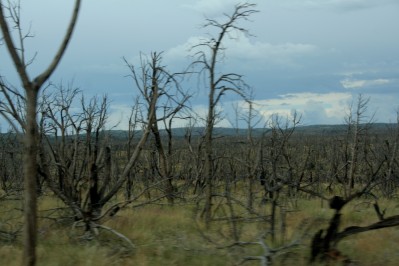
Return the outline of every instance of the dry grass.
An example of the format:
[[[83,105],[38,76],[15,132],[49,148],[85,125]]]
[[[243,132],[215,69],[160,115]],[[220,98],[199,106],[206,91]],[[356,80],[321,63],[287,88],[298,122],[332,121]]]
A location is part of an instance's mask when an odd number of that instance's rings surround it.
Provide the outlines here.
[[[194,204],[172,205],[148,205],[138,208],[126,208],[104,224],[127,236],[135,245],[134,252],[126,252],[123,241],[108,232],[101,232],[99,240],[84,243],[71,236],[71,226],[60,225],[49,219],[40,218],[39,226],[38,265],[74,265],[93,265],[97,266],[114,265],[237,265],[244,257],[262,255],[262,248],[257,245],[226,247],[234,243],[231,221],[217,221],[208,229],[199,221]],[[311,200],[299,199],[295,208],[287,204],[285,241],[288,242],[308,232],[304,237],[301,245],[276,258],[276,265],[307,265],[311,237],[319,229],[326,228],[333,212],[319,200]],[[396,265],[399,258],[399,228],[391,228],[360,234],[343,240],[338,248],[361,265]],[[377,219],[373,209],[367,201],[358,201],[345,208],[343,216],[344,226],[369,224]],[[268,230],[269,226],[266,222],[253,222],[242,220],[236,223],[239,231],[240,241],[249,242],[257,241],[260,234]],[[0,243],[0,265],[20,265],[21,245],[18,241],[12,244]],[[40,209],[45,210],[62,207],[60,202],[51,197],[45,197],[40,200]],[[387,207],[387,216],[397,213],[396,200],[386,200],[380,205]],[[227,206],[220,200],[218,218],[229,214]],[[20,216],[5,212],[0,214],[0,222],[13,217],[18,220]],[[259,213],[268,214],[270,205],[255,205]],[[236,216],[242,216],[246,213],[243,208],[235,206]],[[242,265],[259,265],[258,261],[249,261]],[[280,233],[277,233],[276,247],[281,244]],[[49,212],[42,212],[44,216]]]

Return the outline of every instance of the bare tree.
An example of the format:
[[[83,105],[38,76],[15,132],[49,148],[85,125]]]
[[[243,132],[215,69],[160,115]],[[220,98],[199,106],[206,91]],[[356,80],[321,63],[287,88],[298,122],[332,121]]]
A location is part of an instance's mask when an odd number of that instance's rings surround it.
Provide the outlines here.
[[[385,139],[383,147],[387,150],[385,151],[387,158],[387,166],[386,173],[384,178],[384,182],[382,184],[382,189],[384,196],[389,198],[393,196],[396,191],[397,183],[396,177],[394,179],[395,174],[394,174],[397,170],[398,165],[397,164],[398,149],[399,139],[399,108],[396,112],[396,123],[389,129],[391,137],[389,138],[392,140]]]
[[[182,73],[170,74],[165,67],[161,65],[162,59],[162,53],[153,52],[149,61],[141,56],[141,61],[140,72],[138,72],[133,65],[125,61],[131,71],[131,75],[137,88],[138,88],[147,105],[147,110],[148,114],[152,97],[158,101],[155,112],[152,113],[153,117],[149,117],[150,125],[159,162],[155,164],[158,173],[165,182],[164,187],[167,197],[169,203],[173,203],[175,189],[172,182],[173,173],[172,160],[172,132],[171,128],[173,120],[179,112],[184,108],[186,103],[190,96],[183,92],[176,78]],[[163,143],[158,124],[162,120],[169,138],[167,148]],[[162,106],[163,114],[160,118],[157,110]],[[165,98],[163,103],[159,100]]]
[[[31,62],[25,58],[25,54],[24,41],[30,34],[24,35],[22,29],[19,3],[15,4],[8,2],[7,6],[0,0],[0,26],[3,34],[3,38],[23,86],[26,100],[26,120],[22,126],[24,133],[25,148],[24,171],[25,204],[24,208],[25,216],[24,246],[23,259],[23,265],[36,265],[36,254],[35,249],[37,236],[37,202],[36,189],[37,167],[38,137],[38,128],[36,118],[37,105],[38,95],[43,85],[49,78],[56,68],[65,52],[72,35],[77,19],[80,7],[81,0],[76,0],[71,20],[66,33],[60,47],[49,66],[40,74],[36,78],[31,79],[28,73],[27,68]],[[15,42],[12,37],[9,24],[7,18],[11,19],[14,27],[17,29],[19,40],[19,47]]]
[[[256,109],[254,109],[254,105],[253,101],[247,101],[248,106],[245,110],[245,112],[242,116],[242,120],[246,123],[247,127],[247,158],[246,162],[245,162],[248,174],[248,194],[247,205],[248,209],[253,209],[253,194],[254,185],[256,180],[256,176],[260,176],[262,162],[263,152],[263,145],[265,134],[260,137],[259,141],[255,141],[253,134],[254,128],[256,128],[262,120],[262,119]],[[253,97],[252,92],[251,94],[251,100]]]
[[[208,107],[208,111],[206,119],[204,142],[204,152],[205,162],[204,169],[206,191],[206,195],[204,211],[205,222],[209,223],[211,219],[211,214],[214,172],[213,139],[213,130],[216,123],[217,115],[216,109],[223,95],[228,92],[233,92],[245,98],[244,90],[246,86],[241,75],[234,73],[230,73],[218,74],[218,68],[224,49],[223,44],[225,40],[234,30],[248,35],[248,30],[237,25],[241,20],[247,20],[254,13],[259,11],[252,9],[257,5],[248,3],[236,5],[232,14],[230,15],[225,14],[226,18],[226,22],[220,22],[213,19],[208,19],[204,27],[210,27],[218,30],[217,36],[204,41],[192,48],[195,49],[200,49],[196,54],[197,59],[192,64],[200,66],[200,73],[206,75],[207,83],[207,89],[209,90]]]
[[[96,97],[86,100],[79,90],[69,88],[65,88],[61,85],[55,93],[48,94],[46,90],[40,100],[40,122],[39,169],[40,176],[45,180],[48,187],[68,208],[68,217],[71,222],[74,235],[85,241],[96,239],[100,232],[105,230],[112,233],[128,245],[129,251],[134,246],[128,238],[116,231],[104,225],[104,221],[114,216],[119,210],[141,197],[145,191],[123,201],[107,205],[114,196],[121,191],[122,187],[128,179],[132,167],[136,165],[142,150],[151,131],[151,119],[155,110],[157,97],[153,97],[154,101],[150,101],[147,119],[131,122],[143,125],[143,131],[137,144],[131,151],[127,162],[121,162],[120,157],[120,150],[113,149],[110,133],[106,128],[108,110],[107,97]],[[75,105],[79,101],[80,107]],[[80,100],[75,96],[81,96]]]
[[[278,219],[277,214],[278,207],[280,207],[280,211],[285,212],[280,204],[281,196],[283,190],[288,189],[295,184],[292,161],[294,154],[290,150],[290,140],[301,120],[301,116],[294,112],[291,118],[287,117],[284,123],[282,117],[276,114],[271,116],[270,123],[271,134],[268,140],[267,157],[263,159],[260,181],[265,190],[264,201],[270,201],[270,211],[271,215],[270,224],[270,235],[273,242],[274,242],[277,229],[277,223]],[[281,231],[284,231],[285,223],[284,219],[281,220]]]
[[[371,194],[371,190],[376,180],[372,180],[360,190],[350,195],[345,199],[339,196],[332,197],[329,202],[330,208],[334,210],[334,214],[329,223],[327,229],[320,229],[313,237],[311,245],[311,250],[310,263],[319,260],[323,261],[334,260],[338,258],[344,259],[344,262],[349,263],[352,261],[345,255],[341,254],[337,247],[340,241],[350,236],[365,232],[397,226],[399,225],[399,215],[393,215],[385,218],[385,210],[381,211],[377,201],[373,205],[378,221],[370,223],[365,226],[348,226],[341,230],[339,229],[342,225],[342,209],[351,202],[367,194]]]
[[[139,118],[142,114],[140,109],[139,106],[139,97],[137,97],[131,111],[129,118],[128,124],[127,141],[127,159],[128,157],[129,159],[132,154],[132,150],[133,140],[136,135],[136,130],[139,123]],[[126,190],[126,196],[127,200],[130,200],[132,195],[133,183],[133,177],[131,171],[129,171],[129,173],[127,177]]]
[[[366,115],[368,104],[370,99],[365,97],[360,94],[356,101],[356,105],[354,108],[351,104],[347,118],[348,130],[348,150],[347,173],[347,181],[348,183],[347,194],[350,195],[355,187],[356,179],[356,174],[358,170],[359,160],[359,151],[361,142],[365,137],[365,136],[373,118],[372,116],[367,122],[367,113]]]

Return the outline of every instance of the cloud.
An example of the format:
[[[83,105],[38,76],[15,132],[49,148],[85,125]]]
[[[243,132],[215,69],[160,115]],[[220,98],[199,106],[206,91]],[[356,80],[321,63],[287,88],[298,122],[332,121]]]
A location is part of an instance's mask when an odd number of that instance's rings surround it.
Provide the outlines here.
[[[342,124],[348,113],[349,105],[358,98],[357,94],[333,92],[327,93],[319,93],[303,92],[301,93],[291,93],[280,95],[274,98],[258,100],[254,100],[254,108],[259,114],[263,122],[270,121],[271,116],[278,114],[281,117],[291,119],[295,112],[302,117],[301,124],[304,125],[327,124]],[[397,98],[390,95],[379,95],[377,94],[370,97],[370,101],[368,107],[370,118],[375,112],[375,122],[396,122],[396,110],[398,107]],[[131,112],[131,106],[127,105],[111,105],[108,121],[108,125],[114,129],[121,129],[126,130],[128,125],[128,118]],[[218,127],[230,127],[233,125],[228,121],[234,121],[235,114],[233,105],[237,105],[244,113],[248,108],[248,104],[244,101],[236,101],[232,102],[225,102],[219,106],[217,111],[220,115],[216,125]],[[193,112],[197,114],[197,120],[179,119],[174,119],[172,127],[187,127],[191,122],[193,126],[205,126],[205,120],[208,109],[207,105],[199,104],[192,105]],[[245,121],[239,121],[239,127],[246,127]],[[260,122],[257,126],[261,127],[263,126]],[[161,122],[160,128],[164,128]],[[241,115],[246,115],[242,112]]]
[[[301,57],[315,55],[318,51],[318,47],[311,44],[286,42],[286,43],[274,44],[256,41],[252,41],[246,36],[239,34],[237,38],[229,39],[225,42],[227,49],[226,54],[228,58],[238,59],[242,64],[243,60],[262,63],[263,67],[265,64],[269,65],[289,67],[293,67],[300,66],[297,59]]]
[[[132,106],[127,105],[123,104],[112,104],[109,110],[108,121],[107,125],[116,130],[128,130],[129,118],[132,110]]]
[[[302,116],[302,124],[306,125],[323,124],[342,124],[348,113],[350,104],[357,100],[358,94],[353,94],[349,92],[341,92],[319,93],[303,92],[301,93],[292,93],[280,95],[274,98],[254,101],[254,106],[266,122],[273,115],[277,114],[281,117],[291,119],[294,112]],[[371,97],[368,106],[368,117],[374,117],[374,122],[396,122],[396,112],[398,105],[396,96],[381,94],[374,94],[370,96],[364,94],[364,97]],[[241,100],[238,105],[244,110],[247,104]]]
[[[363,80],[359,80],[347,78],[340,82],[342,86],[346,89],[359,89],[367,87],[375,87],[391,83],[392,82],[388,79],[383,79]]]
[[[109,73],[118,74],[125,72],[127,68],[121,60],[121,64],[112,63],[102,64],[98,63],[96,64],[80,65],[74,68],[74,69],[78,69],[80,71],[95,73],[104,73],[111,74]]]
[[[275,114],[290,118],[295,111],[302,115],[303,123],[308,124],[331,124],[342,123],[343,120],[346,114],[346,109],[353,96],[349,93],[316,93],[304,92],[302,93],[293,93],[281,95],[277,98],[262,100],[256,100],[255,105],[262,116],[266,119]]]
[[[169,49],[164,53],[164,57],[167,62],[174,62],[179,61],[186,60],[189,55],[191,55],[191,53],[190,52],[193,46],[203,42],[207,39],[205,37],[197,36],[192,36],[184,43],[176,46]]]
[[[186,4],[183,6],[194,10],[202,14],[204,14],[211,17],[216,15],[220,15],[224,13],[230,8],[240,3],[240,1],[234,0],[201,0],[197,1],[193,4]]]
[[[290,8],[295,7],[301,7],[317,9],[331,9],[341,11],[346,11],[359,10],[377,7],[379,6],[383,6],[391,4],[398,4],[399,2],[396,0],[285,0],[280,2],[285,6]]]
[[[254,41],[249,37],[239,32],[230,33],[230,38],[226,38],[223,44],[223,51],[226,60],[231,60],[236,63],[238,62],[241,66],[246,64],[256,68],[262,69],[269,66],[288,67],[296,67],[300,66],[299,59],[303,57],[313,56],[319,52],[319,48],[315,45],[303,43],[289,43],[273,44],[264,42]],[[188,55],[193,55],[197,49],[203,48],[206,46],[200,46],[192,50],[193,46],[208,40],[206,37],[196,36],[192,36],[184,43],[176,46],[168,50],[165,54],[165,58],[168,62],[173,61],[178,61],[187,60]]]

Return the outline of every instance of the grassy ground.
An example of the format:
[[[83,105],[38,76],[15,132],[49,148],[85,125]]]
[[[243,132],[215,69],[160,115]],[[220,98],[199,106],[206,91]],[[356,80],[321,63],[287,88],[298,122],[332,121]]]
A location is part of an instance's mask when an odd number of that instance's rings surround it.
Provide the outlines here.
[[[147,205],[136,209],[126,208],[104,224],[127,236],[136,245],[132,252],[128,250],[125,242],[106,231],[101,231],[99,241],[83,242],[78,240],[70,225],[61,225],[49,219],[41,218],[39,226],[38,265],[64,266],[91,265],[99,266],[115,265],[238,265],[245,257],[261,255],[263,251],[260,245],[229,246],[235,242],[232,223],[221,220],[213,223],[207,230],[199,220],[195,204],[187,204],[173,206],[161,205]],[[294,207],[287,208],[286,217],[286,229],[283,236],[279,225],[275,243],[280,243],[283,237],[287,243],[302,236],[301,244],[276,257],[276,265],[308,265],[310,238],[317,230],[327,227],[329,218],[334,214],[326,205],[322,206],[320,200],[310,200],[300,199]],[[338,248],[360,265],[396,265],[399,260],[399,228],[391,228],[361,234],[343,240]],[[360,201],[347,206],[343,214],[344,226],[367,224],[378,220],[370,204]],[[256,242],[260,235],[269,229],[268,223],[259,221],[239,220],[236,225],[236,234],[241,242]],[[0,242],[0,265],[20,265],[21,248],[20,239],[15,243]],[[18,220],[18,202],[7,203],[8,211],[1,211],[0,216],[2,223]],[[40,205],[41,211],[63,206],[51,197],[41,198]],[[398,212],[396,200],[382,202],[387,209],[387,216]],[[216,217],[222,218],[229,210],[221,203]],[[259,213],[268,214],[269,205],[256,205]],[[259,265],[259,261],[247,261],[241,265]],[[236,208],[236,216],[240,215],[242,210]],[[48,216],[50,212],[41,212],[41,216]]]

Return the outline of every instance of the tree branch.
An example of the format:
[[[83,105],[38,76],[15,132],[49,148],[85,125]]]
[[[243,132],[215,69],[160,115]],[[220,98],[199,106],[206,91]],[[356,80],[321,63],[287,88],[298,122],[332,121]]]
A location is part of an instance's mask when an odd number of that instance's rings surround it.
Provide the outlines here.
[[[53,72],[59,63],[64,53],[71,38],[77,19],[80,7],[81,1],[82,0],[76,0],[72,17],[66,33],[63,41],[60,46],[58,51],[53,60],[47,69],[41,74],[34,79],[34,88],[39,89],[43,84],[50,76]]]

